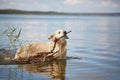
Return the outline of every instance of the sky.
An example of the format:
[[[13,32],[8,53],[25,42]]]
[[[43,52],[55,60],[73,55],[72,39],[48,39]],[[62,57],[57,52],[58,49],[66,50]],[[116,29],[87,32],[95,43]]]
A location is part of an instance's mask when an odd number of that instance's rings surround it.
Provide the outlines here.
[[[65,12],[120,12],[120,0],[0,0],[0,9],[17,9],[21,10],[36,11],[50,11]]]

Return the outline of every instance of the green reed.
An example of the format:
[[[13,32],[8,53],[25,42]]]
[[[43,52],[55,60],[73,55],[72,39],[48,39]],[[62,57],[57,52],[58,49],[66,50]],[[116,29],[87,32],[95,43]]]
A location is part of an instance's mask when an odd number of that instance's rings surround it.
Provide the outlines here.
[[[3,36],[4,35],[5,37],[6,35],[9,41],[9,45],[11,45],[14,49],[15,51],[16,49],[17,43],[20,47],[22,44],[22,43],[19,38],[20,38],[21,33],[22,29],[20,29],[17,27],[7,27],[7,29],[3,31],[0,35],[1,36]]]

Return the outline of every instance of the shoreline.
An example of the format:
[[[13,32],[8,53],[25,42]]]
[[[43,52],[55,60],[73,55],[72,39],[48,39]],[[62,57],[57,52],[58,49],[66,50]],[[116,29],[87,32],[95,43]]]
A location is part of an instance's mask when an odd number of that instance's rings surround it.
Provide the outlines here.
[[[82,13],[77,13],[63,12],[49,11],[29,11],[21,10],[7,9],[0,9],[0,14],[7,14],[20,15],[20,14],[23,15],[21,14],[26,15],[50,15],[63,16],[120,16],[120,12],[115,12],[117,13],[113,12],[105,12],[107,13],[99,12],[101,13],[95,12],[87,12],[89,13],[85,12],[87,13],[80,12]]]

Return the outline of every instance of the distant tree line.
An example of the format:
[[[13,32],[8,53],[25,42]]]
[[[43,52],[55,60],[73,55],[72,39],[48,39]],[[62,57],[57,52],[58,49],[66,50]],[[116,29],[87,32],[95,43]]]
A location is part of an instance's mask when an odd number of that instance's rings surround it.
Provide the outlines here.
[[[49,11],[27,11],[21,10],[7,9],[0,9],[0,14],[30,14],[43,15],[64,15],[77,16],[120,16],[120,13],[71,13],[63,12]]]

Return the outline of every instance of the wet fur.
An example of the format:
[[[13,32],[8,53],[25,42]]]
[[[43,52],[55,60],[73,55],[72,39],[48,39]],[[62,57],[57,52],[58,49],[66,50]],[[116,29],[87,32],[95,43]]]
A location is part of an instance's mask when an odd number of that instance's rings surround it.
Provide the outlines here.
[[[36,42],[28,44],[23,46],[18,49],[16,54],[15,55],[14,59],[27,58],[31,57],[29,56],[34,56],[38,54],[36,53],[45,52],[50,52],[52,50],[55,43],[55,39],[57,39],[62,36],[64,35],[64,31],[62,30],[57,30],[57,31],[53,33],[49,36],[50,42]],[[53,55],[54,58],[61,59],[65,59],[66,57],[66,38],[65,37],[61,38],[58,42],[57,40],[56,46],[53,52],[59,51]]]

